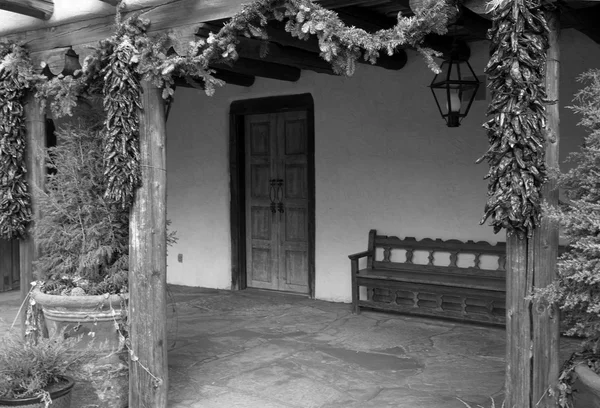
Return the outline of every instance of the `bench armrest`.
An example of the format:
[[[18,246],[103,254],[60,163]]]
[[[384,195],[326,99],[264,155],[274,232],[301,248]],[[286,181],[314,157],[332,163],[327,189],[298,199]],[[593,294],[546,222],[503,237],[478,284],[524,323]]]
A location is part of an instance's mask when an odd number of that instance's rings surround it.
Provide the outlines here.
[[[350,260],[357,260],[364,257],[373,255],[371,251],[364,251],[359,253],[353,254],[348,256]]]

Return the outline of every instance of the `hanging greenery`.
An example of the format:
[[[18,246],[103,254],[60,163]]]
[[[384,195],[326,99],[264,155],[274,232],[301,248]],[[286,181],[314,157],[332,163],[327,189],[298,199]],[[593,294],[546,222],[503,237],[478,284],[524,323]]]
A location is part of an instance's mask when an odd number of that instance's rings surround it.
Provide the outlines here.
[[[412,46],[424,56],[429,67],[438,73],[439,69],[432,57],[440,55],[431,49],[422,46],[425,35],[434,33],[442,35],[446,33],[449,19],[455,15],[456,9],[442,0],[430,0],[425,2],[422,8],[416,10],[414,17],[406,18],[398,15],[398,22],[393,28],[380,30],[374,33],[369,33],[362,29],[346,26],[334,11],[326,9],[310,0],[259,0],[244,6],[242,10],[230,19],[218,33],[210,35],[207,40],[208,47],[203,50],[204,59],[211,62],[216,59],[234,60],[238,57],[235,48],[238,42],[237,36],[242,35],[261,39],[265,41],[264,53],[268,53],[266,25],[269,20],[285,21],[285,30],[295,37],[306,40],[313,34],[318,39],[321,57],[332,64],[333,71],[342,75],[353,75],[357,60],[362,56],[365,61],[375,62],[381,51],[391,56],[399,46]]]
[[[401,45],[413,46],[423,54],[433,70],[438,69],[432,57],[437,55],[432,49],[420,47],[425,35],[431,32],[445,34],[448,20],[456,10],[441,0],[431,0],[412,18],[401,18],[394,28],[370,34],[360,29],[345,26],[335,13],[307,0],[260,0],[244,7],[217,33],[191,43],[184,56],[169,51],[167,36],[155,38],[148,36],[149,21],[135,17],[120,23],[120,15],[115,35],[102,42],[94,54],[84,64],[82,82],[92,82],[100,77],[103,84],[104,109],[107,113],[104,150],[105,174],[108,179],[106,197],[129,208],[133,200],[135,190],[141,183],[138,146],[139,128],[138,109],[143,109],[140,105],[141,80],[150,81],[163,90],[163,98],[168,99],[174,94],[174,77],[184,77],[193,82],[198,81],[208,95],[212,95],[223,82],[214,78],[208,64],[215,62],[234,62],[237,58],[236,46],[240,35],[267,40],[265,25],[270,18],[286,22],[286,30],[292,35],[305,40],[312,34],[318,37],[322,57],[331,63],[336,74],[352,75],[357,59],[361,57],[374,63],[382,50],[391,55]]]
[[[147,33],[150,22],[137,16],[121,22],[120,7],[117,14],[117,27],[114,35],[100,43],[96,50],[83,64],[82,72],[75,75],[60,76],[38,83],[36,97],[49,101],[52,112],[57,116],[70,115],[80,95],[101,89],[106,116],[104,136],[104,167],[107,180],[106,198],[129,209],[133,199],[135,190],[141,183],[139,159],[139,137],[140,81],[149,81],[163,90],[163,98],[170,99],[174,93],[174,78],[183,76],[194,83],[199,82],[208,95],[212,95],[217,87],[225,83],[214,78],[209,65],[216,62],[233,63],[237,58],[236,46],[240,35],[264,40],[264,53],[268,53],[266,23],[271,19],[285,22],[285,30],[295,37],[307,40],[312,34],[318,38],[321,57],[331,63],[335,72],[342,75],[353,75],[358,57],[374,63],[381,51],[391,55],[399,46],[411,46],[419,51],[433,71],[440,71],[432,57],[439,55],[434,51],[421,45],[427,33],[446,34],[448,21],[457,11],[443,0],[430,0],[410,18],[398,17],[398,23],[392,28],[371,33],[354,27],[347,27],[333,11],[328,10],[309,0],[259,0],[244,7],[225,24],[219,32],[191,43],[185,55],[178,55],[170,50],[167,36],[152,38]],[[23,144],[15,143],[15,157],[6,161],[19,170],[0,169],[0,180],[11,179],[4,201],[0,201],[0,228],[23,233],[30,214],[24,177]],[[23,107],[14,105],[11,129],[22,138]],[[18,100],[29,83],[16,82],[12,84],[3,77],[0,82],[14,90]],[[24,194],[21,207],[15,203],[15,193]],[[2,93],[0,103],[5,105],[10,99]],[[10,214],[22,214],[19,219]]]
[[[13,239],[25,237],[27,225],[31,219],[31,199],[26,180],[25,149],[26,151],[24,116],[24,101],[25,93],[39,78],[33,71],[32,65],[28,54],[24,48],[19,45],[0,42],[0,239]]]
[[[491,41],[491,57],[485,71],[488,75],[492,97],[487,113],[491,118],[483,125],[487,132],[490,146],[487,152],[477,162],[487,160],[490,169],[485,178],[489,180],[488,187],[488,199],[482,224],[489,218],[496,233],[505,228],[508,234],[517,233],[520,237],[531,236],[540,219],[541,205],[540,188],[547,179],[547,172],[544,160],[545,150],[546,115],[545,70],[549,31],[544,15],[543,0],[504,0],[495,5],[493,26],[488,35]]]

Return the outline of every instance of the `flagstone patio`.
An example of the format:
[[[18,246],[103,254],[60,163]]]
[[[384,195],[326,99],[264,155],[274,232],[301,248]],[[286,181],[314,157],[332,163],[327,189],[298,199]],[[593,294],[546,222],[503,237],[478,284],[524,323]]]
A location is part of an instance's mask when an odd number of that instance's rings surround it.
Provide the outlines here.
[[[377,407],[444,408],[464,407],[458,397],[472,405],[491,406],[490,396],[501,406],[504,371],[505,333],[503,329],[366,311],[359,315],[352,315],[348,304],[325,302],[292,295],[250,290],[237,292],[171,286],[169,292],[169,408],[216,408],[245,407],[268,408],[342,408]],[[19,297],[17,292],[0,293],[0,332],[7,330],[18,310]],[[573,343],[564,341],[563,349],[566,356]]]

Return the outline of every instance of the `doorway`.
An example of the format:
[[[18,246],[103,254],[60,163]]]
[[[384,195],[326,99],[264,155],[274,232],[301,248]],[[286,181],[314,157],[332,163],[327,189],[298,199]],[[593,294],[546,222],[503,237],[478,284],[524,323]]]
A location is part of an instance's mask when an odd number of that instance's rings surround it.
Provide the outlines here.
[[[232,260],[232,285],[234,289],[256,288],[290,292],[314,296],[314,239],[315,233],[314,190],[314,125],[312,97],[308,94],[266,98],[233,102],[231,106],[231,125],[230,148]]]

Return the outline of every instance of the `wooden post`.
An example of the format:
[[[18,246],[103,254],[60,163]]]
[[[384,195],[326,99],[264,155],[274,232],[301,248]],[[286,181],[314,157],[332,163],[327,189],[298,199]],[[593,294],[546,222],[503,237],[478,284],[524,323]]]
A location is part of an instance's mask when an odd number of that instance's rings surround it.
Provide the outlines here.
[[[32,226],[41,216],[36,204],[34,192],[38,189],[43,189],[45,174],[45,163],[44,156],[46,145],[46,137],[45,116],[38,100],[37,101],[31,91],[26,97],[24,107],[26,132],[25,136],[26,142],[26,157],[27,179],[32,206],[32,223],[29,228],[29,235],[24,239],[19,241],[20,286],[21,301],[25,300],[31,288],[31,283],[33,280],[33,263],[37,258],[37,247],[31,234]],[[26,314],[24,309],[21,313],[21,323],[22,333],[25,334],[25,324]]]
[[[507,408],[557,407],[557,400],[547,391],[556,385],[558,378],[559,316],[554,306],[530,301],[524,298],[530,295],[533,289],[547,286],[556,277],[556,261],[558,250],[558,225],[543,217],[540,226],[536,230],[532,239],[522,240],[515,236],[507,237],[507,347],[505,387]],[[559,19],[558,12],[549,12],[546,16],[551,30],[549,38],[550,46],[547,54],[546,89],[549,100],[557,101],[559,84]],[[559,120],[559,105],[556,103],[547,107],[547,126],[546,163],[549,168],[558,166]],[[551,205],[558,205],[558,191],[555,181],[551,180],[542,187],[542,199]]]
[[[131,212],[130,227],[129,317],[130,327],[131,350],[129,407],[134,408],[166,408],[167,404],[168,376],[166,326],[166,196],[165,109],[160,89],[145,81],[142,84],[143,93],[141,102],[144,110],[139,113],[140,123],[140,154],[142,185],[137,191]]]
[[[554,305],[540,304],[533,304],[532,342],[533,348],[533,372],[532,395],[534,404],[540,401],[539,407],[556,406],[556,398],[551,396],[548,392],[549,387],[556,386],[558,380],[559,362],[559,314]],[[559,77],[560,59],[559,38],[560,30],[559,11],[546,12],[546,18],[550,29],[549,38],[550,47],[547,53],[546,75],[545,84],[548,99],[557,103],[547,106],[547,139],[545,155],[546,164],[548,168],[557,168],[559,164]],[[559,237],[559,227],[557,223],[549,221],[548,217],[543,217],[540,226],[534,233],[533,246],[533,253],[534,287],[544,287],[551,283],[556,276],[556,262],[558,253]],[[542,199],[551,206],[558,206],[559,192],[555,180],[551,179],[542,187]]]
[[[531,337],[530,301],[525,299],[531,289],[531,278],[528,274],[528,239],[520,239],[515,235],[507,237],[507,247],[506,272],[507,276],[506,299],[506,372],[505,382],[506,408],[530,408],[531,369],[530,349]]]

